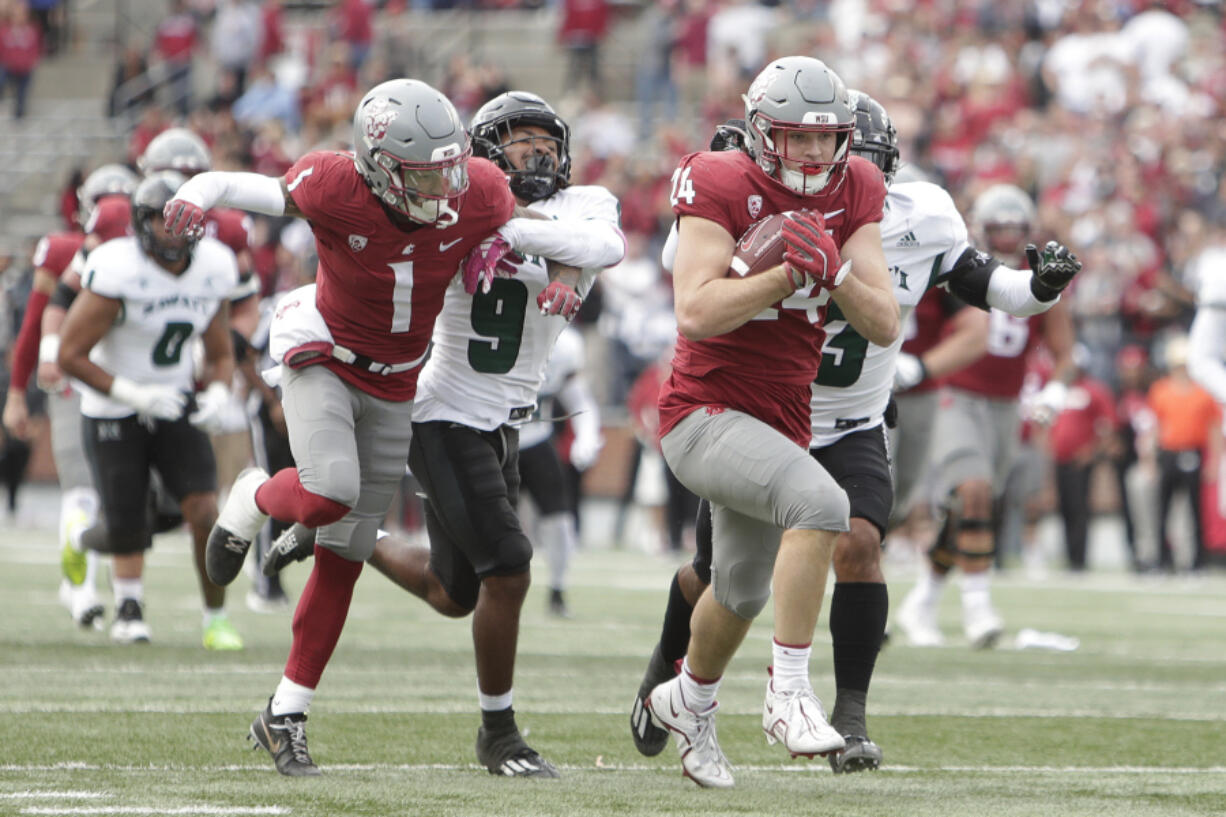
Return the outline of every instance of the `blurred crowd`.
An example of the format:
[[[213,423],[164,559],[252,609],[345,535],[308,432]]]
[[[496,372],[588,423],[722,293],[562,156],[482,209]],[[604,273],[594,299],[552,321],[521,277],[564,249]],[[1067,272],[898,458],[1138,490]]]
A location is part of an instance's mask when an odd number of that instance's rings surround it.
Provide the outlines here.
[[[1039,206],[1036,239],[1054,238],[1071,246],[1086,266],[1066,296],[1075,314],[1083,374],[1103,388],[1110,411],[1089,424],[1093,444],[1058,447],[1058,417],[1035,424],[1044,457],[1151,469],[1157,497],[1159,438],[1172,420],[1148,398],[1152,383],[1180,369],[1180,344],[1194,313],[1197,281],[1226,259],[1226,20],[1215,0],[1033,0],[1005,4],[988,0],[620,0],[336,0],[330,3],[292,3],[287,0],[172,0],[147,39],[135,37],[120,47],[107,111],[132,123],[126,156],[112,158],[132,163],[156,134],[177,123],[192,128],[211,146],[215,167],[281,174],[299,154],[321,145],[347,149],[351,115],[363,92],[378,82],[417,71],[451,98],[465,119],[487,99],[521,82],[498,62],[466,49],[440,55],[406,22],[412,14],[458,10],[493,15],[505,9],[534,12],[540,36],[524,48],[554,47],[566,66],[555,106],[573,129],[574,182],[603,184],[619,197],[629,246],[625,262],[605,272],[579,318],[589,338],[590,379],[605,409],[606,424],[622,424],[640,443],[625,470],[624,505],[637,501],[673,509],[659,531],[660,548],[685,548],[687,503],[669,500],[654,440],[652,389],[659,381],[675,336],[670,283],[658,260],[671,220],[669,181],[681,155],[705,148],[716,124],[744,113],[740,95],[768,58],[785,54],[814,55],[886,106],[898,129],[903,161],[950,191],[963,214],[986,186],[1004,181],[1024,188]],[[64,12],[56,0],[0,0],[0,88],[22,100],[31,72],[63,46]],[[305,241],[282,220],[258,218],[251,257],[267,297],[297,280]],[[75,227],[75,189],[85,168],[64,168],[64,227]],[[1216,423],[1207,421],[1200,444],[1206,486],[1214,482]],[[1115,508],[1128,497],[1121,477],[1120,488],[1089,495],[1094,509]],[[1215,501],[1205,506],[1202,536],[1222,544]],[[21,301],[19,285],[11,291],[2,345],[8,346]],[[1161,542],[1141,543],[1137,564],[1167,560]],[[5,282],[19,282],[30,261],[16,254]],[[629,80],[609,66],[632,64]]]

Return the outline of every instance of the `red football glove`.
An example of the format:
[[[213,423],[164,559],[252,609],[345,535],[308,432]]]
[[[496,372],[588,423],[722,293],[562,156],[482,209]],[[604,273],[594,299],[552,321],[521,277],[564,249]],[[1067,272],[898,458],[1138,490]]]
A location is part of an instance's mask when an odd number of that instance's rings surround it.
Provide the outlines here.
[[[819,214],[803,211],[792,215],[784,222],[782,233],[787,249],[784,255],[785,267],[796,290],[814,283],[821,287],[832,290],[841,284],[851,266],[842,266],[838,248],[831,236],[825,232],[824,221]]]
[[[582,305],[582,300],[572,287],[559,281],[551,281],[537,298],[537,303],[543,315],[559,315],[569,322],[574,318]]]
[[[479,285],[483,294],[489,292],[494,276],[511,277],[517,272],[515,264],[520,263],[524,260],[501,235],[495,234],[481,242],[469,252],[462,263],[462,275],[465,292],[469,294],[476,294]]]
[[[197,239],[204,235],[205,210],[196,205],[183,199],[173,198],[165,206],[163,212],[164,221],[170,234],[175,236],[182,235],[192,238]]]

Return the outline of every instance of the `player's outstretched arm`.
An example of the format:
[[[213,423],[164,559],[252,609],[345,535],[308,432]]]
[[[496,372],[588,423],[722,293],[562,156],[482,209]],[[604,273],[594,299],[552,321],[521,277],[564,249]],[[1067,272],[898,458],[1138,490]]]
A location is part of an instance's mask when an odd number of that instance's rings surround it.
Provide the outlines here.
[[[173,235],[202,234],[205,212],[216,207],[229,207],[276,216],[284,215],[297,217],[303,215],[294,204],[286,184],[282,179],[255,173],[212,171],[196,175],[182,185],[163,210],[166,223]]]

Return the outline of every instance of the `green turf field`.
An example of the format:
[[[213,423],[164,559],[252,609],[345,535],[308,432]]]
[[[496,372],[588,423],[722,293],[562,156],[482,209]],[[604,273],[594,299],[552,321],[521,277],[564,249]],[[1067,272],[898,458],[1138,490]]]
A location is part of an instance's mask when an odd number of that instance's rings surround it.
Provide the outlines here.
[[[886,753],[880,772],[834,777],[825,761],[790,760],[779,747],[768,748],[759,728],[769,652],[769,614],[756,624],[720,689],[719,739],[736,772],[736,789],[704,792],[682,777],[674,748],[651,760],[636,754],[628,734],[627,712],[659,625],[673,563],[634,551],[583,551],[576,560],[570,622],[546,617],[542,581],[532,591],[523,621],[515,700],[519,723],[532,745],[561,767],[559,781],[497,780],[476,765],[472,746],[478,722],[468,622],[441,618],[370,570],[360,580],[345,634],[322,682],[308,727],[311,751],[325,776],[310,781],[281,778],[266,754],[249,751],[243,735],[279,679],[289,642],[290,614],[256,615],[242,604],[249,580],[237,579],[229,606],[248,647],[242,653],[210,654],[200,647],[199,601],[184,536],[163,537],[151,557],[145,581],[152,645],[116,647],[101,633],[77,631],[56,601],[57,563],[52,533],[0,528],[0,815],[715,815],[992,815],[1226,815],[1226,579],[1139,581],[1118,573],[1032,584],[1006,574],[997,582],[996,601],[1011,630],[1030,627],[1079,637],[1082,647],[1071,654],[1010,649],[974,654],[959,641],[957,592],[948,592],[942,609],[950,646],[923,650],[895,644],[882,653],[870,698],[870,732]],[[829,706],[834,693],[824,615],[814,649],[814,687]],[[285,576],[292,592],[302,586],[306,567],[295,565]],[[911,583],[904,574],[890,585],[896,603]]]

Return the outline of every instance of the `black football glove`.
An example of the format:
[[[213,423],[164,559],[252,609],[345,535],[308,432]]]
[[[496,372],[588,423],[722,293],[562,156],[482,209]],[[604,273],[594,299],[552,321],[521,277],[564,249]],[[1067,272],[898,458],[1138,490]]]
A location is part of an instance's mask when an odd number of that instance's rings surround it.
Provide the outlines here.
[[[709,150],[716,152],[728,150],[744,150],[748,140],[745,121],[740,119],[731,119],[717,126],[709,145]]]
[[[1046,302],[1056,298],[1082,268],[1082,264],[1068,248],[1055,241],[1048,241],[1041,252],[1032,244],[1028,244],[1025,249],[1027,260],[1033,274],[1030,285],[1031,291],[1038,300]]]

